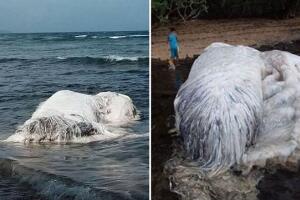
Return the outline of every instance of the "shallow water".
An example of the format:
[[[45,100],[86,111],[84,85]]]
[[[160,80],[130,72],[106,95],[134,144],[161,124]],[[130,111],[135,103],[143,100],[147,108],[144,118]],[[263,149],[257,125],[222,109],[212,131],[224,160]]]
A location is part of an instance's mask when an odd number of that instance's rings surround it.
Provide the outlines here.
[[[17,160],[12,166],[26,166],[31,173],[20,170],[18,177],[8,176],[4,179],[10,183],[6,189],[12,192],[10,199],[20,199],[16,195],[26,187],[31,189],[26,189],[21,199],[56,198],[55,191],[46,193],[40,197],[40,193],[46,188],[36,186],[40,184],[39,180],[33,181],[29,174],[34,174],[47,173],[47,181],[56,180],[62,180],[64,187],[68,188],[71,184],[64,183],[65,179],[59,179],[64,176],[70,183],[94,190],[107,191],[103,193],[96,193],[95,198],[107,198],[112,194],[116,194],[125,199],[148,199],[148,193],[148,93],[148,32],[108,32],[104,33],[54,33],[32,34],[0,34],[0,129],[0,139],[4,139],[13,134],[17,126],[25,122],[40,103],[48,98],[57,91],[66,89],[87,94],[95,94],[105,91],[112,91],[122,93],[131,97],[135,105],[141,113],[141,119],[136,123],[125,127],[129,133],[124,137],[109,141],[100,141],[87,144],[45,145],[38,145],[34,144],[28,145],[20,144],[0,143],[0,160],[5,160],[1,164],[0,169],[5,167],[3,163],[9,163],[5,159]],[[10,197],[0,187],[0,196]],[[20,178],[27,180],[20,182]]]

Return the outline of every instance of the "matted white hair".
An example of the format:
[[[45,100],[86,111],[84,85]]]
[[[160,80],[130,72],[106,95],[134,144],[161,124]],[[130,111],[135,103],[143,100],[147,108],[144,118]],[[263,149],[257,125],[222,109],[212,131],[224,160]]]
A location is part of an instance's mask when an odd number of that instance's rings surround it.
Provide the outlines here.
[[[298,138],[295,133],[299,132],[298,120],[300,104],[294,102],[299,96],[299,74],[300,58],[287,52],[273,51],[262,53],[252,48],[243,46],[233,46],[221,43],[214,43],[205,49],[193,65],[188,78],[178,91],[175,101],[176,126],[183,138],[187,156],[197,161],[201,169],[210,176],[219,174],[227,170],[235,164],[254,165],[264,163],[268,159],[280,156],[288,156],[296,149]]]
[[[88,142],[99,139],[112,137],[116,135],[107,129],[107,124],[121,125],[132,121],[138,119],[137,111],[132,101],[128,96],[112,92],[105,92],[94,95],[87,95],[66,90],[63,90],[55,93],[47,100],[39,105],[37,109],[33,114],[31,118],[18,128],[15,134],[9,137],[6,141],[19,142]]]

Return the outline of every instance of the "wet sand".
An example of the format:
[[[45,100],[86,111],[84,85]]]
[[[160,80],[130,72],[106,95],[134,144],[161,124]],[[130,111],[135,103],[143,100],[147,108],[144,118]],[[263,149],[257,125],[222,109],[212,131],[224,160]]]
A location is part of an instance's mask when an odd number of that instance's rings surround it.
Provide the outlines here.
[[[170,192],[168,179],[164,173],[164,168],[165,162],[171,158],[173,148],[179,138],[172,133],[167,132],[174,127],[174,113],[173,102],[180,85],[186,80],[193,62],[197,56],[193,58],[187,58],[179,60],[175,71],[168,70],[168,62],[157,59],[152,59],[152,135],[151,133],[152,141],[152,200],[172,200],[179,199],[177,194]],[[300,171],[296,173],[281,170],[274,174],[270,173],[259,183],[258,187],[260,191],[258,198],[262,200],[300,200]],[[286,43],[279,43],[272,45],[261,45],[258,49],[263,51],[276,49],[288,51],[295,54],[300,55],[300,40]]]
[[[174,200],[178,199],[176,194],[169,192],[168,178],[163,173],[165,163],[171,156],[173,139],[172,135],[168,133],[168,130],[174,127],[174,114],[173,101],[176,95],[178,88],[187,77],[194,59],[187,59],[179,62],[176,72],[168,70],[168,61],[152,60],[152,79],[151,77],[152,85],[152,133],[151,135],[152,139],[152,199],[157,200]]]
[[[223,42],[231,44],[241,44],[251,46],[255,46],[268,45],[281,42],[286,42],[300,39],[300,17],[286,20],[260,19],[240,19],[234,20],[230,19],[218,20],[202,20],[190,21],[186,23],[172,24],[159,27],[154,27],[152,30],[152,58],[160,58],[161,60],[165,60],[169,58],[168,46],[167,41],[167,36],[169,31],[169,27],[175,27],[178,33],[180,44],[179,58],[184,58],[187,56],[191,57],[194,55],[200,54],[204,48],[213,42]]]

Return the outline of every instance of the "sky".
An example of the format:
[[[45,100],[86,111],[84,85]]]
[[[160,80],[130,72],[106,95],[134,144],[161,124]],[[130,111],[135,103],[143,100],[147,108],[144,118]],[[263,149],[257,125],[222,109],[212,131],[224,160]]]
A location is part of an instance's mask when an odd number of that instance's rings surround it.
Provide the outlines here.
[[[0,30],[12,32],[32,33],[37,32],[66,32],[101,31],[121,31],[144,30],[148,30],[149,8],[149,0],[0,0]]]

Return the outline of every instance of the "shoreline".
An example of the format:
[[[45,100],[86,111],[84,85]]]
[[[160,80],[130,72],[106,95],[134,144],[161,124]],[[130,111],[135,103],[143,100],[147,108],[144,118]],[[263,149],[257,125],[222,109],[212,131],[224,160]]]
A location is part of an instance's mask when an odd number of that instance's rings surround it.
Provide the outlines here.
[[[180,45],[179,58],[192,57],[195,55],[199,55],[203,49],[213,42],[223,42],[234,45],[245,45],[255,47],[259,47],[265,45],[271,45],[275,43],[285,43],[294,40],[300,40],[300,16],[293,19],[281,20],[259,18],[241,19],[234,20],[230,19],[214,20],[194,20],[186,22],[182,22],[177,24],[162,25],[153,29],[152,32],[152,58],[156,59],[167,60],[169,56],[168,46],[167,42],[168,28],[172,26],[177,29]]]
[[[300,37],[299,39],[287,41],[285,42],[275,42],[267,44],[255,45],[251,45],[250,47],[257,49],[261,51],[277,50],[287,51],[294,54],[300,54],[300,50],[298,47],[300,44]],[[199,57],[201,53],[199,54],[195,54],[191,56],[182,57],[177,60],[177,65],[181,66],[187,64],[185,63],[189,63],[193,64],[194,60],[198,58],[198,55]],[[151,57],[152,68],[154,65],[155,67],[160,66],[168,66],[168,59],[156,58]],[[188,66],[191,67],[191,66],[192,65]]]

